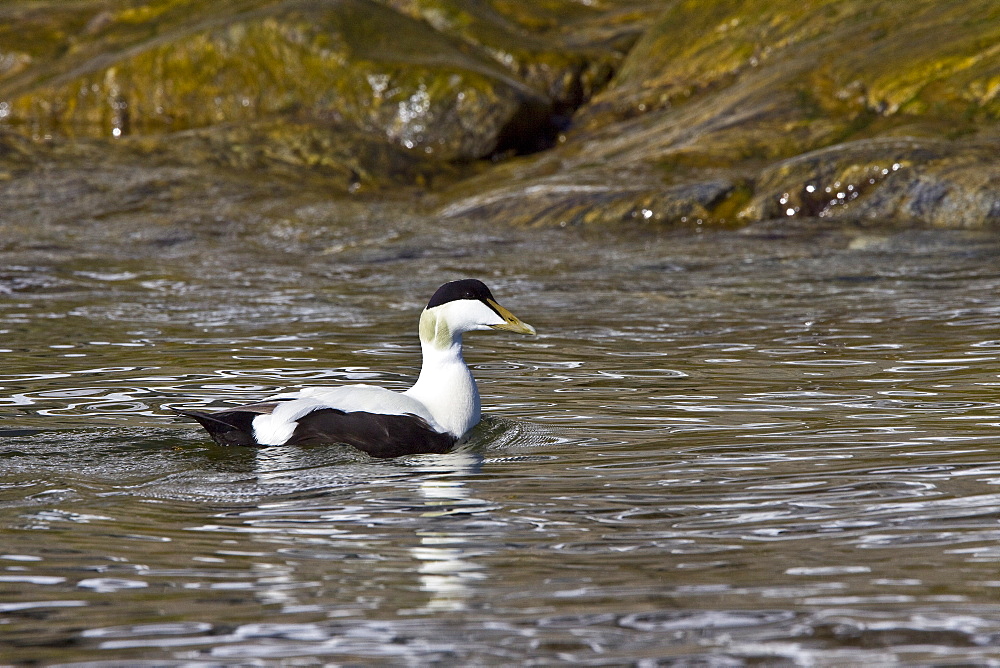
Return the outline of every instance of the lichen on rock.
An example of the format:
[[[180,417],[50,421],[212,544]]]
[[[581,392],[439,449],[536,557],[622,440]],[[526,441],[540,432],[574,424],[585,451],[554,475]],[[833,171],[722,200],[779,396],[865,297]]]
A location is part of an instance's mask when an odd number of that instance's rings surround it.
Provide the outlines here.
[[[233,4],[197,0],[83,0],[45,12],[30,3],[12,2],[0,10],[0,126],[40,142],[118,141],[129,155],[288,175],[299,171],[328,179],[334,192],[431,193],[441,216],[476,215],[487,224],[628,226],[729,225],[795,217],[968,227],[997,225],[996,155],[1000,148],[1000,7],[989,0],[915,0],[907,4],[880,0],[671,0],[633,0],[514,2],[507,0],[244,0]]]

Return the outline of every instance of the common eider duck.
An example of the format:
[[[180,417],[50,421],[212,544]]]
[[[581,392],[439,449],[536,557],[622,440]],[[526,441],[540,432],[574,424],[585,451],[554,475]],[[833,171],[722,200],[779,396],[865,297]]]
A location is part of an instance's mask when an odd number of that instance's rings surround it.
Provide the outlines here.
[[[462,355],[462,333],[478,330],[500,330],[533,335],[535,330],[498,304],[487,285],[477,279],[464,279],[443,284],[434,294],[419,318],[419,335],[423,359],[420,373],[413,387],[401,393],[375,386],[362,384],[333,387],[314,387],[276,396],[267,401],[215,412],[172,409],[199,422],[219,445],[266,446],[338,443],[351,445],[379,459],[410,454],[447,452],[480,421],[481,405],[476,382]]]

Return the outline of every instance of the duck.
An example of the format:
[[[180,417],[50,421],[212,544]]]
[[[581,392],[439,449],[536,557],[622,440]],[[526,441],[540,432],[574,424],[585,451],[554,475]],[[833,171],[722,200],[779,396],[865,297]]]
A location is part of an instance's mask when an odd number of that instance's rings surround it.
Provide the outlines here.
[[[413,386],[402,392],[367,384],[307,388],[277,395],[261,402],[212,412],[172,408],[175,413],[198,422],[218,445],[259,447],[328,444],[346,444],[379,459],[414,454],[438,454],[448,452],[480,422],[481,404],[476,381],[463,356],[463,333],[496,330],[534,336],[536,330],[499,304],[483,281],[469,278],[447,282],[437,289],[421,313],[418,328],[422,357],[421,369]]]

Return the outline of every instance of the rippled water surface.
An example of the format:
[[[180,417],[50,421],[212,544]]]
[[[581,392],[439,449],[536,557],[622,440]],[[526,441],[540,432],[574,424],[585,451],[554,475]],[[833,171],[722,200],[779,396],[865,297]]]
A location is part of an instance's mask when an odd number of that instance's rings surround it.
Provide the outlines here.
[[[1000,655],[1000,244],[986,236],[952,232],[724,232],[615,239],[569,231],[393,231],[387,223],[340,237],[321,230],[293,230],[247,245],[185,240],[121,260],[42,247],[7,247],[0,272],[0,658],[4,662],[200,665],[266,663],[521,664],[810,664],[986,662]],[[479,379],[486,417],[469,443],[448,454],[373,461],[345,447],[222,449],[166,407],[226,406],[309,384],[364,382],[404,389],[418,373],[415,321],[427,297],[443,280],[472,275],[488,280],[501,302],[540,331],[534,339],[481,332],[466,336],[467,356]]]

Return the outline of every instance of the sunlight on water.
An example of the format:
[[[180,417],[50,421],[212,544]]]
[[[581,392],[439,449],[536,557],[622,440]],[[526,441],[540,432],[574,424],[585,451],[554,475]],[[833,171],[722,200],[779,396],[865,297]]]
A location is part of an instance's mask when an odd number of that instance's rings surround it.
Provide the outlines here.
[[[0,564],[0,619],[11,662],[124,662],[135,665],[303,660],[468,664],[684,662],[736,665],[750,662],[814,664],[976,662],[995,656],[1000,635],[996,612],[1000,467],[992,448],[1000,426],[999,247],[990,239],[954,233],[901,233],[873,251],[834,245],[819,253],[808,238],[772,239],[739,234],[604,243],[571,235],[490,237],[455,229],[455,241],[489,266],[448,256],[392,259],[391,242],[372,269],[367,248],[342,258],[335,273],[292,256],[235,271],[193,254],[190,266],[19,259],[0,272],[0,504],[5,509]],[[501,301],[540,330],[534,339],[469,334],[467,356],[479,380],[486,418],[453,453],[376,461],[344,446],[224,450],[167,408],[235,405],[306,385],[365,382],[403,390],[418,374],[416,318],[427,296],[440,281],[463,274],[485,275]]]

